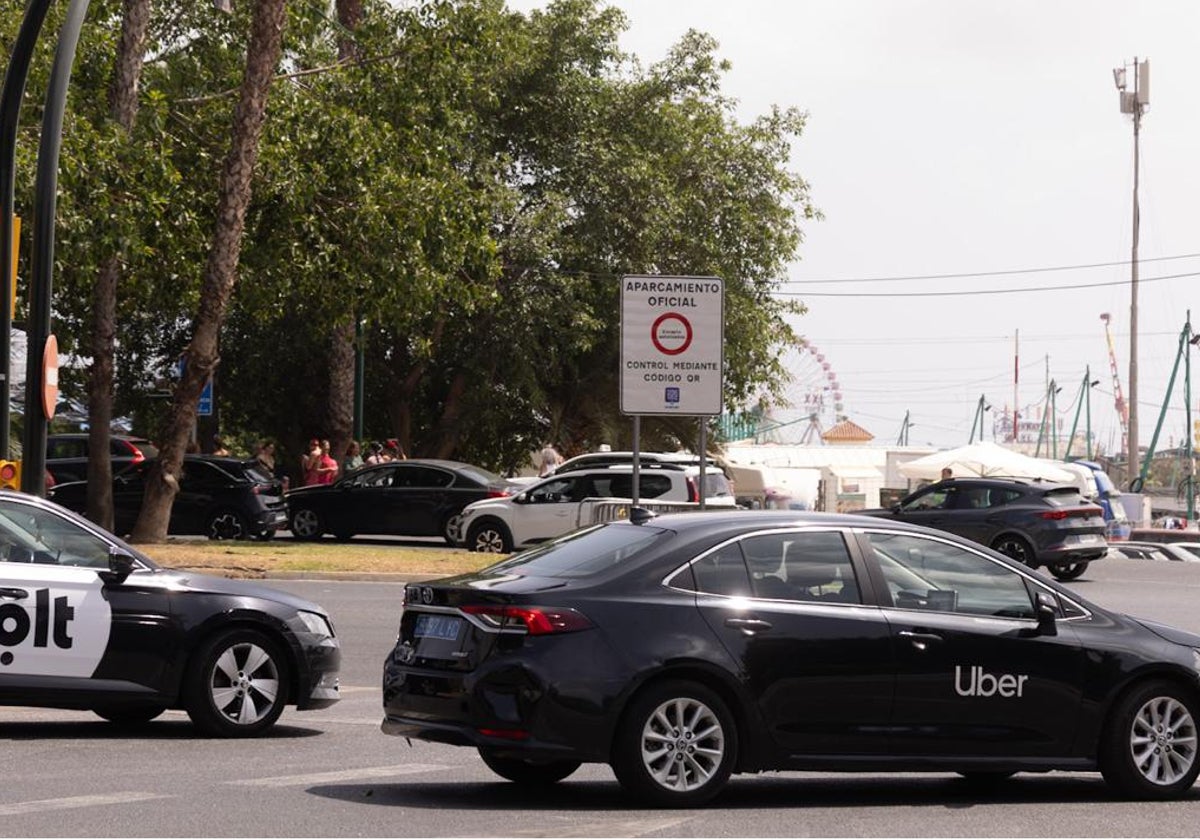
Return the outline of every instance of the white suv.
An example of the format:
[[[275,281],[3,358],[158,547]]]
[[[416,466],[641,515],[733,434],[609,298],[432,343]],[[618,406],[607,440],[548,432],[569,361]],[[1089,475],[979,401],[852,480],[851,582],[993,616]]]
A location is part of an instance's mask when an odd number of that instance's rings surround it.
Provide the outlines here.
[[[481,500],[464,507],[459,532],[462,544],[472,551],[506,552],[556,537],[591,523],[593,500],[602,499],[632,500],[632,465],[623,464],[559,473],[539,481],[515,496]],[[699,465],[652,464],[639,467],[639,501],[682,503],[698,503]],[[736,503],[727,480],[720,470],[713,468],[705,472],[705,507],[733,508]]]

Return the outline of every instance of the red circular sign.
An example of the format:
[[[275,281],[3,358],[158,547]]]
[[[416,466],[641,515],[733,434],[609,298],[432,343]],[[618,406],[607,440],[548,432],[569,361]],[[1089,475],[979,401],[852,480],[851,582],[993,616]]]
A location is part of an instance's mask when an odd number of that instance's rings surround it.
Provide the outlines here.
[[[651,341],[660,352],[666,355],[677,355],[687,350],[693,339],[693,330],[691,324],[683,315],[673,312],[667,312],[658,317],[654,322],[651,329]],[[676,346],[672,346],[675,342],[679,342]]]
[[[45,418],[50,421],[55,415],[59,391],[58,383],[59,363],[57,338],[52,334],[47,337],[45,345],[42,366],[43,383],[42,394],[42,406]]]

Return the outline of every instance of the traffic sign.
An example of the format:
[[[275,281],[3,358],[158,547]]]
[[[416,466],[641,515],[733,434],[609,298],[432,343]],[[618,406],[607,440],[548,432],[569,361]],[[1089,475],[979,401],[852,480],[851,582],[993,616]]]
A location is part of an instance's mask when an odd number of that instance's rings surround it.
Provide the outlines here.
[[[723,376],[723,280],[713,277],[627,275],[621,279],[621,411],[626,414],[649,415],[716,415],[722,412]]]

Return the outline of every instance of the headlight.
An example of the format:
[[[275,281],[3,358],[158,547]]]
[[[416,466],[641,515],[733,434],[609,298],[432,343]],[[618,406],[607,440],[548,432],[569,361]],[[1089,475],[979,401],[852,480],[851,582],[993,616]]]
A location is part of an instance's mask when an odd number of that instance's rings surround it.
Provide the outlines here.
[[[332,638],[335,635],[331,624],[325,616],[316,613],[304,611],[298,611],[299,618],[309,632],[315,635]]]

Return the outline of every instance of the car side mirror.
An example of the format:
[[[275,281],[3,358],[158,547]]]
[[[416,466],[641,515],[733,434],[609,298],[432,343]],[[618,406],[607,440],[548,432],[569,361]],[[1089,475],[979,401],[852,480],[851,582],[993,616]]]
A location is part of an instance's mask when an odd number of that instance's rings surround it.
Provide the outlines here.
[[[1048,593],[1038,591],[1035,598],[1035,614],[1037,619],[1038,635],[1053,636],[1057,635],[1057,629],[1056,625],[1058,612],[1058,606],[1054,599]]]
[[[136,566],[136,561],[134,557],[116,546],[109,548],[108,559],[108,569],[98,573],[100,578],[107,584],[117,585],[123,582],[132,573]]]
[[[902,511],[902,506],[899,504],[895,504],[890,507],[891,512],[897,514]]]
[[[524,504],[529,501],[529,497],[527,492],[522,492],[512,497],[512,498],[515,503]]]

